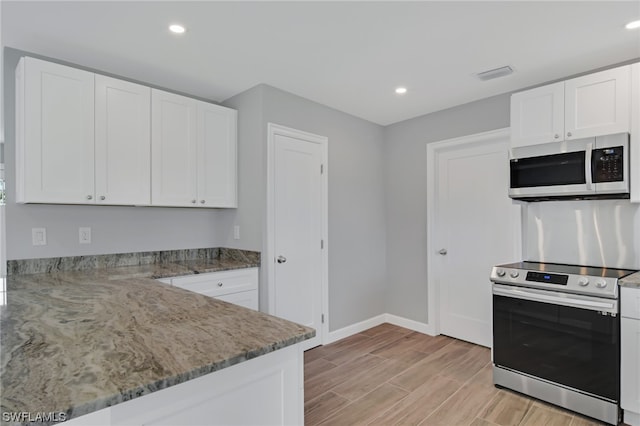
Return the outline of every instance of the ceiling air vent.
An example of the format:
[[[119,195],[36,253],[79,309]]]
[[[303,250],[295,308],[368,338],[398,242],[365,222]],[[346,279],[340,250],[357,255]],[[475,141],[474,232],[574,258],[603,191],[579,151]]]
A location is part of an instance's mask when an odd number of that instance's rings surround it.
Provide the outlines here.
[[[513,73],[515,71],[509,66],[504,66],[502,67],[475,74],[480,80],[484,81],[502,77],[507,76]]]

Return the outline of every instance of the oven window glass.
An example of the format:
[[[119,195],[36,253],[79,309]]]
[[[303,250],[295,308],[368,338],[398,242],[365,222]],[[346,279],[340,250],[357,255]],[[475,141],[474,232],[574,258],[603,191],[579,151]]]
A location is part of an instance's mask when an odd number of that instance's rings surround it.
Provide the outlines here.
[[[493,323],[494,333],[494,364],[501,366],[615,401],[619,401],[619,318],[601,314],[596,311],[581,309],[493,295],[494,311]]]
[[[552,186],[578,184],[586,184],[585,167],[585,151],[574,152],[528,158],[514,159],[510,160],[510,168],[511,188],[521,188],[543,186]]]

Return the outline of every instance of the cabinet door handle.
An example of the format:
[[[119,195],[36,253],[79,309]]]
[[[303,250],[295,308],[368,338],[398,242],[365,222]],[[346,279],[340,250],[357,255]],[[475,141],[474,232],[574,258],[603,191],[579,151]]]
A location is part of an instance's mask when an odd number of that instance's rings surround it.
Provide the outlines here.
[[[196,203],[196,200],[194,199],[190,202],[194,204]]]
[[[217,285],[218,287],[222,287],[223,285],[223,283],[222,282],[218,282]]]
[[[104,195],[100,197],[101,198],[99,199],[104,201],[106,198]]]
[[[201,204],[205,204],[205,200],[201,200],[200,202]]]
[[[571,137],[572,135],[571,131],[570,133],[569,131],[567,134],[567,137]]]
[[[559,134],[555,134],[554,137],[555,139],[559,139]]]
[[[87,200],[92,200],[93,198],[93,196],[92,195],[88,195],[87,198]]]

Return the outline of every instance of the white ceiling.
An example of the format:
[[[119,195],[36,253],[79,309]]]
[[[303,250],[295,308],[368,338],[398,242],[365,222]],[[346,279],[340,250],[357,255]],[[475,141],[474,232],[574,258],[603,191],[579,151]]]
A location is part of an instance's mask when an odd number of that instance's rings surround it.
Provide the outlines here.
[[[373,122],[385,125],[464,103],[640,57],[640,32],[623,29],[627,22],[640,18],[640,1],[499,2],[421,1],[405,2],[323,1],[317,2],[119,1],[32,2],[3,0],[2,5],[2,37],[5,45],[220,102],[262,82]],[[517,71],[508,77],[483,83],[473,74],[509,64]],[[179,21],[189,30],[180,37],[169,33],[167,25]],[[395,95],[394,88],[401,85],[409,88],[406,96]]]

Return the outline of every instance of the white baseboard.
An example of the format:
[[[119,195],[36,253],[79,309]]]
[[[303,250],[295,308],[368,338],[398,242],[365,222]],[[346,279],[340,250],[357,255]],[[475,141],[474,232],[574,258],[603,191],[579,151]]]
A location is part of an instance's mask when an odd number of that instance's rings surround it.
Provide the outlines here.
[[[381,324],[388,323],[409,329],[414,331],[433,336],[436,335],[433,327],[428,324],[408,319],[391,314],[385,313],[331,332],[329,332],[328,339],[324,344],[332,343],[336,341],[356,334]]]
[[[408,319],[398,316],[391,314],[385,314],[386,318],[386,322],[395,325],[412,330],[418,332],[432,336],[436,335],[434,328],[429,324],[423,323],[413,320]]]
[[[324,342],[324,344],[328,344],[344,338],[348,337],[366,330],[386,322],[386,314],[382,314],[377,316],[348,326],[328,333],[328,341]]]

